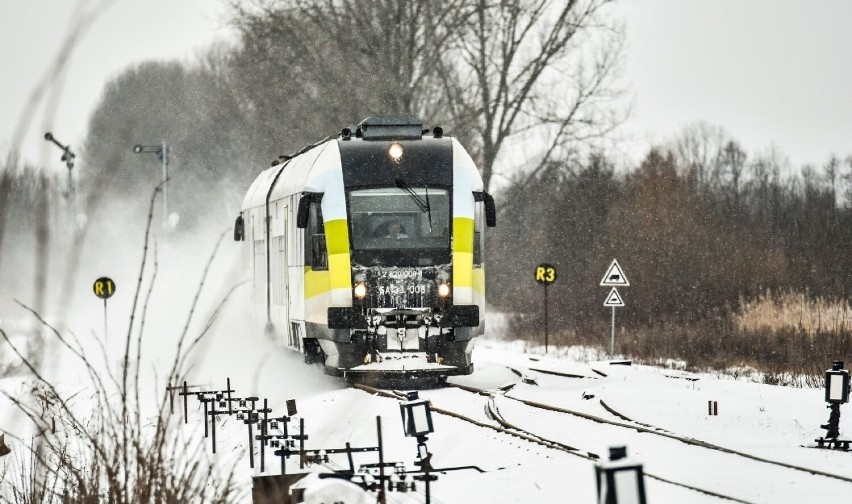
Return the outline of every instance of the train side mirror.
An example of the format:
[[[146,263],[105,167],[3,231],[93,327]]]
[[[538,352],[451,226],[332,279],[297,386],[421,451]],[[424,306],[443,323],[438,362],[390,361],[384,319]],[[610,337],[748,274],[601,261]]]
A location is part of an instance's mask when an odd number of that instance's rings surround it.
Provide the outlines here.
[[[307,228],[309,217],[309,209],[311,201],[310,198],[303,194],[299,202],[297,217],[297,227],[301,229]]]
[[[496,227],[496,206],[493,197],[489,194],[483,191],[476,191],[473,193],[475,201],[480,201],[484,203],[485,217],[487,227]]]
[[[241,213],[237,218],[235,222],[234,231],[234,241],[244,241],[245,237],[245,232],[244,219]]]
[[[484,195],[485,212],[486,218],[486,223],[487,227],[496,227],[496,208],[494,200],[492,196],[487,193],[483,193]]]
[[[322,200],[323,193],[303,192],[299,202],[297,216],[297,227],[303,229],[307,228],[309,218],[310,204],[315,201],[318,202]]]

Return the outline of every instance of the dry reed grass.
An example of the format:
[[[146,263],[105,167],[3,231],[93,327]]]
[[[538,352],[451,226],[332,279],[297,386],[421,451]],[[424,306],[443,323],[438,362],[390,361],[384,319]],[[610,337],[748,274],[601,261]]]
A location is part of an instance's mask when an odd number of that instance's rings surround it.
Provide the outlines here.
[[[151,502],[177,504],[200,502],[222,503],[239,502],[240,496],[233,479],[233,467],[218,467],[207,457],[201,441],[183,436],[176,417],[168,413],[168,394],[164,391],[159,399],[155,416],[143,418],[140,399],[139,366],[146,313],[157,271],[156,247],[149,253],[154,202],[162,186],[158,186],[151,197],[143,247],[144,251],[122,358],[123,364],[118,376],[97,366],[96,359],[108,361],[102,343],[95,351],[87,350],[73,334],[58,330],[33,309],[21,304],[60,347],[69,352],[86,369],[90,385],[85,392],[70,393],[45,377],[1,327],[0,336],[5,344],[18,358],[32,379],[30,394],[16,394],[0,391],[34,427],[32,440],[11,436],[17,443],[10,481],[3,481],[10,468],[5,463],[0,469],[3,490],[0,494],[0,503],[32,503],[47,504],[96,503],[138,504]],[[185,378],[188,355],[209,331],[227,301],[237,286],[228,291],[197,335],[190,339],[189,328],[213,261],[226,233],[222,233],[206,265],[184,328],[176,343],[175,357],[166,379],[166,383],[177,383]],[[150,283],[143,297],[143,283]]]
[[[810,336],[825,332],[831,333],[852,332],[852,305],[847,299],[831,300],[820,297],[812,298],[807,293],[789,291],[778,295],[768,291],[749,302],[740,297],[738,314],[734,315],[734,322],[739,330],[746,331],[796,329],[804,332]]]
[[[40,325],[29,342],[0,330],[3,352],[10,349],[15,362],[5,363],[2,371],[28,375],[19,393],[1,392],[14,406],[19,416],[31,423],[33,436],[26,440],[6,432],[6,439],[14,448],[0,466],[0,503],[132,503],[237,502],[232,470],[216,467],[207,459],[200,443],[185,439],[166,410],[167,394],[158,399],[156,416],[143,418],[140,411],[139,361],[146,309],[150,298],[150,287],[138,313],[136,303],[141,298],[143,277],[153,286],[156,276],[156,248],[151,259],[147,261],[154,200],[160,188],[152,195],[145,238],[144,251],[132,314],[141,316],[135,329],[132,318],[126,337],[122,368],[117,376],[100,368],[99,360],[106,362],[106,352],[100,342],[86,349],[76,337],[63,329],[66,303],[59,304],[58,327],[48,324],[40,314],[46,309],[44,292],[47,285],[50,245],[56,242],[67,262],[61,287],[70,294],[79,270],[82,247],[89,226],[77,224],[67,237],[50,212],[56,211],[62,198],[48,198],[46,190],[60,186],[48,184],[44,170],[39,170],[38,179],[45,188],[33,198],[34,217],[26,222],[35,232],[34,308],[21,304]],[[8,228],[16,222],[9,217],[15,179],[20,175],[20,147],[36,117],[38,107],[44,105],[42,131],[51,130],[68,66],[79,41],[115,0],[78,0],[60,51],[33,88],[21,114],[4,162],[0,167],[0,247],[9,240]],[[90,386],[85,392],[71,393],[42,375],[43,337],[65,350],[87,371]],[[176,382],[185,375],[187,353],[193,349],[209,329],[233,290],[229,291],[199,334],[192,339],[184,328],[167,381]],[[114,170],[91,181],[91,189],[81,208],[90,217],[100,205],[98,199]],[[8,255],[3,255],[3,267],[11,264]],[[193,317],[197,294],[186,326]],[[208,269],[197,290],[203,288]],[[136,354],[130,342],[136,338]],[[114,156],[122,149],[115,145]],[[109,159],[108,167],[118,164]],[[153,275],[145,272],[153,266]]]
[[[741,300],[741,312],[728,315],[721,315],[691,324],[661,322],[648,326],[617,328],[616,353],[643,363],[658,364],[669,359],[677,359],[686,363],[686,368],[695,371],[712,371],[739,377],[745,374],[764,383],[794,386],[823,386],[824,372],[834,360],[852,361],[852,327],[849,320],[852,316],[848,302],[813,299],[791,292],[774,298],[769,292],[750,302]],[[610,347],[610,324],[604,321],[592,321],[581,327],[551,329],[550,341],[553,346],[585,345],[595,348],[603,355],[607,355]],[[517,315],[508,318],[507,334],[538,344],[543,344],[542,326],[537,316]]]

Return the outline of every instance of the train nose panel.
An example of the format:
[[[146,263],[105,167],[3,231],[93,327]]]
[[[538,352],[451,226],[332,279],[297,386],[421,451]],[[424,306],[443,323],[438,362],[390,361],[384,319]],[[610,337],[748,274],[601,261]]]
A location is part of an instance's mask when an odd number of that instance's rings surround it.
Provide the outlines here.
[[[425,328],[409,328],[399,327],[399,328],[387,330],[386,334],[387,340],[387,351],[393,351],[418,350],[422,347],[420,341],[425,335]]]

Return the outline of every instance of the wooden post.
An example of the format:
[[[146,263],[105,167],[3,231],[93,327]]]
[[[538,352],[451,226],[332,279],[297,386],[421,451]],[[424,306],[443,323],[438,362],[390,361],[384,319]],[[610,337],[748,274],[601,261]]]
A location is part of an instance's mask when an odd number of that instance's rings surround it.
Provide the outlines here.
[[[385,474],[384,473],[384,464],[383,445],[381,423],[381,416],[376,416],[377,424],[377,429],[378,445],[379,459],[380,481],[379,504],[386,504]],[[351,459],[350,464],[351,466]]]
[[[549,336],[548,309],[548,284],[544,284],[544,313],[545,335],[545,352],[548,353]],[[428,489],[428,482],[427,487]]]

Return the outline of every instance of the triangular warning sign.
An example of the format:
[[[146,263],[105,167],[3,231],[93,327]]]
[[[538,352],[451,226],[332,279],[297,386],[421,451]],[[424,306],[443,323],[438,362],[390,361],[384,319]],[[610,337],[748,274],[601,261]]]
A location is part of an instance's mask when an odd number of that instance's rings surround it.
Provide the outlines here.
[[[630,285],[620,266],[615,258],[600,282],[600,286],[612,286],[610,287],[626,286]]]
[[[613,287],[606,299],[604,303],[604,307],[621,307],[625,306],[625,305],[620,295],[615,287]]]

